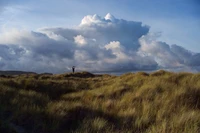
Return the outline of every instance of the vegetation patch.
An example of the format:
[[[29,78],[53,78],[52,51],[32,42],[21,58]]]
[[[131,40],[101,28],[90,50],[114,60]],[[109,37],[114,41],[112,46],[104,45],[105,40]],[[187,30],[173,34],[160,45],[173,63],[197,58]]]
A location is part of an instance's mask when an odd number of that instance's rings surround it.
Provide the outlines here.
[[[87,72],[69,73],[57,75],[47,74],[29,74],[14,76],[0,75],[0,132],[4,133],[34,133],[38,132],[49,133],[64,133],[69,132],[73,133],[100,132],[111,133],[122,132],[155,133],[159,132],[164,133],[189,133],[187,132],[196,133],[200,132],[200,74],[182,73],[174,73],[161,70],[150,74],[142,72],[124,74],[120,76],[102,75],[95,75]]]

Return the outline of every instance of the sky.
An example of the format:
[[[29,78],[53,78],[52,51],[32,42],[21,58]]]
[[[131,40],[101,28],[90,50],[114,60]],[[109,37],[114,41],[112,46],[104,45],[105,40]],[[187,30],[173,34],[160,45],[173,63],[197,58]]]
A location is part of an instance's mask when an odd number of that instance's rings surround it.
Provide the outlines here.
[[[163,69],[175,71],[181,71],[200,72],[200,32],[200,1],[198,0],[122,0],[50,0],[0,0],[0,70],[23,70],[27,71],[61,73],[71,70],[71,66],[77,66],[77,70],[93,71],[94,72],[104,71],[108,72],[115,71],[154,70]]]

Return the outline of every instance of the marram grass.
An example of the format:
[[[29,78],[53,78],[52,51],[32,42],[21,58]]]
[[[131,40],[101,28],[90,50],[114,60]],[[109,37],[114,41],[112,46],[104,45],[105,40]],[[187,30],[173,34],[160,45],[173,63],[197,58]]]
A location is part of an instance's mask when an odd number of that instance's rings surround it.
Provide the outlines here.
[[[159,71],[150,74],[142,72],[136,73],[134,74],[130,73],[119,76],[101,75],[95,75],[85,72],[72,74],[50,75],[24,75],[12,77],[3,76],[0,80],[0,132],[5,133],[80,133],[95,132],[104,133],[188,133],[200,133],[200,74],[182,73],[174,73],[163,71]]]

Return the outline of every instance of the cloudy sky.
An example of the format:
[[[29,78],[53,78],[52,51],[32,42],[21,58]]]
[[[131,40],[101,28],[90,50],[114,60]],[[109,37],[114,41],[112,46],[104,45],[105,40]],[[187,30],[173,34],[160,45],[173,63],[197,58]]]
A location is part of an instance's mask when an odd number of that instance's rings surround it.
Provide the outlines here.
[[[200,72],[200,2],[197,0],[123,0],[0,0],[0,70],[20,70],[27,71],[59,73],[70,71],[72,66],[76,66],[79,71],[103,72],[101,71],[110,72],[145,71],[163,69],[175,71],[181,71]]]

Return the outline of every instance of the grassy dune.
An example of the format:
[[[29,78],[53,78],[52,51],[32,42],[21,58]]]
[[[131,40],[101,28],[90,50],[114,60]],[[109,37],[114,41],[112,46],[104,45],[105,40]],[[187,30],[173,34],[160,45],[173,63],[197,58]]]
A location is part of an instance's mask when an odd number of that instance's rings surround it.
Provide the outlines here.
[[[100,75],[95,75],[85,72],[72,74],[50,75],[22,75],[14,77],[8,76],[10,77],[2,76],[0,79],[0,132],[5,133],[66,133],[70,132],[75,133],[97,132],[102,133],[110,132],[119,133],[177,133],[196,133],[200,132],[200,74],[180,73],[174,73],[163,71],[160,71],[149,74],[140,72],[134,74],[128,73],[120,76]]]

